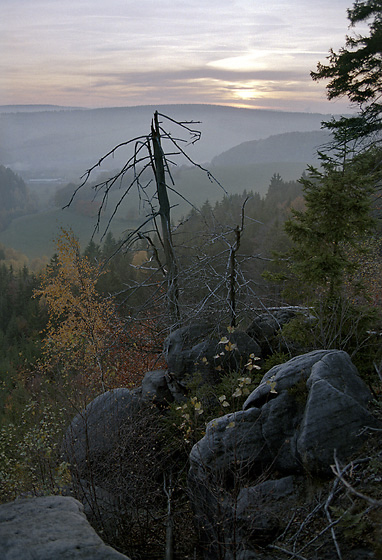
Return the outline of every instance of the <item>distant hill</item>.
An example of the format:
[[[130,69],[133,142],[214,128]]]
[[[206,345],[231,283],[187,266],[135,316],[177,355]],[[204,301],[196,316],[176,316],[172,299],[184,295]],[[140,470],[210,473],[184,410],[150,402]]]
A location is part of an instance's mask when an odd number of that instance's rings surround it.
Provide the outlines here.
[[[65,110],[82,109],[79,107],[73,107],[50,105],[0,105],[0,113],[7,113],[30,112],[53,111]]]
[[[326,131],[319,130],[307,132],[290,132],[271,136],[265,139],[249,141],[236,146],[212,159],[212,164],[216,166],[221,165],[229,166],[232,165],[236,166],[260,163],[283,162],[291,162],[308,164],[312,164],[318,161],[317,154],[317,150],[330,141],[331,135]]]
[[[190,156],[199,162],[208,162],[216,156],[243,142],[264,139],[272,135],[296,131],[304,132],[320,129],[321,121],[330,119],[330,115],[235,108],[231,107],[206,105],[164,105],[93,109],[89,110],[42,106],[38,106],[32,111],[14,107],[16,112],[0,112],[0,156],[8,160],[0,162],[20,173],[24,178],[27,173],[33,176],[64,176],[70,178],[77,177],[117,144],[135,137],[148,134],[153,113],[157,110],[176,120],[187,121],[202,121],[191,126],[202,130],[202,137],[200,141],[186,148]],[[124,163],[128,153],[122,148],[104,168],[113,169]],[[171,133],[176,127],[167,122],[165,126]]]

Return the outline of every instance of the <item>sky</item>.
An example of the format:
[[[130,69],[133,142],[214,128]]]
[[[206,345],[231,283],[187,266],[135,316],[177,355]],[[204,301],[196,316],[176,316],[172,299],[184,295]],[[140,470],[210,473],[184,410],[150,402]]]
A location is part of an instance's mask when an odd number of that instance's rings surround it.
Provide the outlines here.
[[[100,107],[195,103],[290,111],[337,113],[350,109],[346,100],[326,101],[325,83],[312,82],[309,71],[315,70],[318,61],[325,62],[331,47],[336,51],[344,44],[348,28],[347,9],[353,5],[351,0],[53,0],[2,0],[0,28],[0,104],[46,104],[95,108]]]

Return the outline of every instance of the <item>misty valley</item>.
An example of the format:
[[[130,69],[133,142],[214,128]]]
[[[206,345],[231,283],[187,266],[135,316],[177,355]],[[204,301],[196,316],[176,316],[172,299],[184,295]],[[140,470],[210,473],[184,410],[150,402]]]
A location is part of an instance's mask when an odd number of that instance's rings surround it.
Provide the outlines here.
[[[72,207],[63,209],[69,202],[72,194],[81,181],[80,177],[102,156],[119,143],[147,133],[154,108],[145,107],[93,110],[62,109],[18,111],[17,107],[7,107],[7,112],[0,112],[0,123],[4,139],[0,147],[1,164],[23,178],[33,205],[28,212],[20,210],[5,227],[1,226],[0,243],[12,247],[32,259],[50,257],[54,251],[54,241],[60,227],[71,227],[83,244],[87,244],[93,233],[99,200],[90,186],[82,191]],[[193,126],[202,132],[201,140],[185,149],[192,160],[205,166],[218,181],[213,184],[206,175],[184,158],[174,162],[171,171],[180,197],[174,194],[171,199],[173,220],[178,221],[188,213],[192,206],[199,208],[208,200],[213,205],[226,195],[242,193],[246,191],[266,195],[273,174],[279,174],[284,181],[296,181],[309,164],[317,163],[316,149],[328,141],[328,134],[319,129],[323,115],[283,113],[205,106],[167,106],[160,109],[174,119],[194,122]],[[135,189],[124,201],[111,224],[111,231],[118,237],[145,216],[146,209],[141,206]],[[98,177],[92,177],[93,184],[122,168],[127,153],[122,149],[105,161],[99,169]],[[116,184],[102,217],[104,228],[119,196],[118,190],[121,186]]]

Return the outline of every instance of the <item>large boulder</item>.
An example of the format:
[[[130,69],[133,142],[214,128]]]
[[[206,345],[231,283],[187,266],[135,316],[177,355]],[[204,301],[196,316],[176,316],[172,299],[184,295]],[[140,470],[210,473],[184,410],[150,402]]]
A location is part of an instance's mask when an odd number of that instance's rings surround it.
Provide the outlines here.
[[[240,542],[234,546],[251,547],[251,543],[265,544],[282,530],[275,512],[280,510],[280,502],[277,507],[272,504],[281,500],[281,509],[290,508],[292,488],[300,485],[296,483],[305,473],[323,475],[329,473],[335,452],[341,461],[347,458],[364,442],[361,433],[364,426],[376,426],[376,421],[367,408],[371,395],[345,351],[323,350],[296,357],[284,364],[276,366],[265,375],[259,385],[246,400],[241,411],[218,418],[208,424],[205,436],[191,450],[189,481],[194,508],[202,540],[211,544],[207,557],[212,559],[216,553],[213,543],[221,541],[230,550],[229,534],[218,534],[213,519],[219,519],[219,526],[240,527],[240,531],[235,533]],[[267,496],[267,508],[263,507],[263,494],[268,486],[264,486],[264,472],[269,477],[272,490]],[[263,519],[248,512],[263,512]],[[286,492],[280,496],[280,489]]]
[[[301,309],[299,308],[286,307],[282,308],[270,309],[263,313],[260,313],[252,322],[246,330],[247,334],[257,341],[260,346],[262,355],[264,358],[276,352],[287,352],[289,349],[287,344],[279,335],[282,327],[291,321]]]
[[[44,497],[20,499],[13,502],[0,505],[0,559],[6,560],[128,560],[128,557],[118,552],[105,544],[90,525],[83,512],[83,507],[75,498],[59,496],[48,496]]]
[[[142,551],[147,546],[154,547],[152,540],[143,537],[145,531],[159,534],[162,526],[163,474],[170,459],[163,445],[163,424],[161,420],[161,407],[156,407],[155,400],[168,395],[164,384],[165,376],[160,372],[152,372],[145,379],[143,386],[136,390],[118,389],[101,394],[74,418],[65,435],[63,444],[64,460],[69,463],[71,472],[71,483],[68,491],[83,503],[86,514],[93,525],[110,539],[123,540],[123,546],[129,546],[125,539],[140,527],[140,547]],[[149,517],[153,511],[157,516],[157,522]],[[134,540],[136,545],[138,538],[135,533]]]
[[[185,388],[187,380],[193,377],[195,373],[201,374],[203,383],[213,383],[218,381],[223,373],[243,370],[251,354],[260,356],[261,352],[260,346],[250,335],[242,331],[227,332],[226,328],[224,332],[217,328],[213,328],[206,324],[195,324],[188,327],[184,327],[176,330],[165,340],[165,352],[169,375]]]
[[[107,463],[110,455],[119,444],[124,426],[133,420],[142,404],[141,390],[131,390],[124,388],[120,388],[103,393],[96,398],[84,409],[75,416],[64,437],[63,445],[64,457],[67,462],[75,467],[77,474],[81,477],[94,476],[94,472],[99,471],[96,467]]]
[[[160,406],[165,406],[174,401],[174,392],[171,386],[171,380],[166,370],[154,370],[146,373],[142,381],[142,399],[145,401],[151,401]]]
[[[261,409],[262,425],[262,433],[267,446],[275,456],[275,466],[285,472],[304,470],[314,472],[328,472],[333,459],[334,450],[339,458],[349,457],[363,441],[359,434],[360,430],[367,425],[375,425],[375,420],[366,407],[372,396],[346,352],[333,350],[328,351],[322,350],[294,358],[285,364],[275,366],[263,378],[261,383],[249,396],[243,405],[244,411],[255,407]]]
[[[289,476],[278,479],[266,480],[255,485],[242,488],[239,492],[235,503],[236,513],[237,531],[241,542],[244,548],[258,545],[262,546],[273,541],[283,530],[282,517],[280,510],[293,507],[300,492],[301,484],[301,477]]]
[[[195,350],[191,353],[191,348],[198,348],[198,345],[203,344],[209,337],[213,330],[213,326],[205,322],[196,323],[177,329],[170,334],[165,341],[164,346],[164,352],[169,371],[172,374],[180,378],[193,367],[195,360],[199,358],[203,351],[199,351]]]

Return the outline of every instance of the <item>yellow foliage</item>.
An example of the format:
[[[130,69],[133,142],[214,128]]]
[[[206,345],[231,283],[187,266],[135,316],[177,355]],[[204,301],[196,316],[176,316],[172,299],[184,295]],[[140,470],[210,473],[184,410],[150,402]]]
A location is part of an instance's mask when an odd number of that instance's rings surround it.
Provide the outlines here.
[[[42,305],[46,306],[49,318],[43,343],[44,357],[43,368],[56,375],[79,373],[97,377],[104,389],[106,376],[111,367],[109,352],[113,330],[119,327],[112,299],[104,299],[96,292],[96,282],[103,273],[100,265],[92,263],[85,257],[81,256],[79,244],[72,231],[63,231],[57,242],[57,260],[47,268],[42,280],[40,289],[35,292],[35,297],[40,297]]]
[[[148,260],[148,255],[147,251],[141,250],[135,252],[132,260],[132,264],[135,266],[140,266]]]

